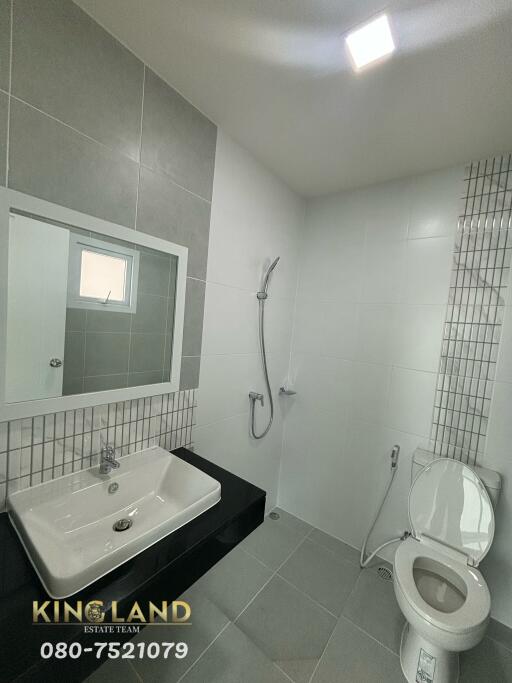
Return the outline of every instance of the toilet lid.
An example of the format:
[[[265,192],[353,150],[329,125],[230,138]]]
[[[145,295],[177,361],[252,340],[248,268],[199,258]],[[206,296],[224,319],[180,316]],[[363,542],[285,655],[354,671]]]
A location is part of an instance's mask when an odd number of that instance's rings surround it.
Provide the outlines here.
[[[492,543],[494,534],[494,513],[490,499],[486,490],[480,479],[470,467],[453,459],[439,458],[426,465],[414,480],[409,493],[409,517],[413,534],[417,538],[432,539],[460,552],[467,556],[472,566],[477,566],[487,553]]]

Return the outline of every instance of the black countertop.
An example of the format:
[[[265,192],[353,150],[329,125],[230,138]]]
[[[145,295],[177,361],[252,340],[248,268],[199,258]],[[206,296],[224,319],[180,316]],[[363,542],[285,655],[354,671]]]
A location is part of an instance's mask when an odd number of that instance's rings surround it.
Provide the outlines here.
[[[171,601],[177,598],[209,569],[258,526],[264,519],[265,492],[192,452],[180,447],[174,453],[221,483],[221,501],[205,513],[152,546],[93,584],[67,600],[73,603],[77,601],[102,600],[105,606],[117,601],[120,612],[136,600],[141,604]],[[84,647],[99,639],[98,635],[84,633],[84,625],[32,625],[32,601],[52,600],[46,593],[31,565],[6,514],[0,515],[0,681],[81,681],[103,662],[87,655],[75,660],[41,660],[40,647],[43,642],[79,641]],[[115,634],[115,640],[122,642],[132,638],[130,634]],[[109,621],[109,610],[105,614],[105,621]]]

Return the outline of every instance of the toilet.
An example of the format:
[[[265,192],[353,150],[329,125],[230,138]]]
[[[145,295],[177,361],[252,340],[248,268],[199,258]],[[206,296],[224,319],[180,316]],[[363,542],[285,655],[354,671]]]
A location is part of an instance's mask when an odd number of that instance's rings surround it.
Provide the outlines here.
[[[413,481],[409,495],[409,518],[412,535],[398,546],[394,560],[394,589],[399,606],[406,620],[400,645],[400,659],[403,673],[408,683],[457,683],[459,676],[459,652],[473,648],[483,639],[489,619],[491,603],[489,588],[477,567],[490,549],[494,534],[494,510],[501,488],[501,478],[498,473],[484,468],[472,467],[453,459],[435,458],[427,451],[418,448],[413,457]]]

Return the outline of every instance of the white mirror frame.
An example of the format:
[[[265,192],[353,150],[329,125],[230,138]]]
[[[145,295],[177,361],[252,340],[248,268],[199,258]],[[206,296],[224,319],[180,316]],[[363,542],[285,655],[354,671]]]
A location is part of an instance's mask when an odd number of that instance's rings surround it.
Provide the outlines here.
[[[119,225],[6,188],[0,188],[0,421],[4,421],[81,408],[179,391],[185,303],[188,251],[186,247]],[[47,221],[87,230],[162,252],[177,256],[178,260],[176,285],[175,314],[170,381],[162,383],[43,399],[14,403],[5,403],[5,371],[7,324],[7,285],[9,234],[9,216],[11,211],[24,213]]]

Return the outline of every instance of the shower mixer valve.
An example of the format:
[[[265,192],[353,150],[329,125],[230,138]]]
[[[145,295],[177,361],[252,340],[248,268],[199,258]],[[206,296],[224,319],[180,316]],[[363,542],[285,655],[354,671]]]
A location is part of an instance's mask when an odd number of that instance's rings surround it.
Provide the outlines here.
[[[261,404],[261,406],[264,406],[264,398],[263,394],[251,391],[250,393],[249,391],[249,396],[250,400],[254,402],[259,401]]]

